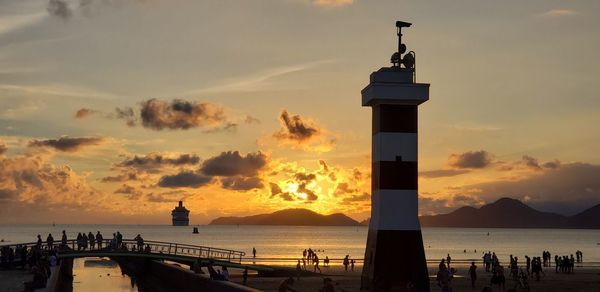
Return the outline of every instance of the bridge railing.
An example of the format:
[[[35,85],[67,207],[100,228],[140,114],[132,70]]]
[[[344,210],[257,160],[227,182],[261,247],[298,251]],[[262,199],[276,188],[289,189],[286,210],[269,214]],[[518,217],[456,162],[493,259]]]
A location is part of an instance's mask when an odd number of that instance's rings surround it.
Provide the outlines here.
[[[73,252],[89,252],[91,257],[96,252],[117,252],[121,253],[126,252],[139,253],[148,252],[153,253],[184,256],[198,258],[210,259],[240,263],[246,252],[212,247],[187,244],[158,241],[144,240],[142,245],[138,245],[138,241],[134,239],[123,239],[120,245],[116,246],[115,241],[108,239],[103,239],[99,244],[95,241],[93,247],[89,241],[82,245],[74,238],[63,243],[59,240],[50,244],[44,241],[40,243],[36,242],[0,245],[0,250],[7,248],[11,248],[18,254],[17,247],[21,247],[25,246],[29,249],[36,247],[43,251],[48,251],[55,247],[59,249],[60,253]]]

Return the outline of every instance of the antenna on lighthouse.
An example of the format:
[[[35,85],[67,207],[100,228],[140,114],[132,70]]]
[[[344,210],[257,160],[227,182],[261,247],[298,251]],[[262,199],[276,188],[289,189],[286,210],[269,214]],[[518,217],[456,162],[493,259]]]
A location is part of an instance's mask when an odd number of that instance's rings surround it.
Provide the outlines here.
[[[414,52],[410,51],[407,55],[401,56],[406,52],[407,48],[406,45],[402,43],[402,34],[401,29],[404,27],[409,27],[413,24],[406,22],[400,21],[396,21],[397,32],[398,40],[398,50],[392,55],[390,60],[394,67],[399,67],[403,64],[406,69],[412,69],[415,63],[415,59]]]

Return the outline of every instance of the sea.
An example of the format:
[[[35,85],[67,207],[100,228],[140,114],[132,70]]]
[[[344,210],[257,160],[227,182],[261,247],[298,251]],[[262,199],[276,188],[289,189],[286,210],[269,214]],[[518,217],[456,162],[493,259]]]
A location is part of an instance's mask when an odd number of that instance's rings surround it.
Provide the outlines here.
[[[310,248],[317,251],[321,258],[340,259],[347,255],[355,259],[358,263],[362,262],[368,229],[364,227],[269,226],[225,226],[203,225],[180,227],[161,225],[57,225],[0,225],[0,245],[17,243],[34,242],[38,233],[45,239],[49,232],[59,241],[62,230],[66,230],[68,238],[75,238],[78,232],[95,233],[99,231],[107,238],[111,238],[113,233],[119,231],[126,239],[133,238],[139,233],[145,240],[164,241],[238,250],[246,253],[245,262],[256,261],[261,264],[293,264],[302,254],[302,250]],[[572,255],[578,250],[583,252],[584,262],[595,266],[600,265],[600,230],[558,229],[506,229],[484,228],[423,228],[422,232],[426,257],[431,262],[436,262],[450,254],[454,261],[481,261],[484,252],[494,251],[501,261],[508,261],[510,254],[523,259],[525,255],[541,257],[542,251],[547,250],[553,255]],[[102,290],[123,291],[138,291],[133,282],[120,274],[118,268],[109,266],[96,266],[86,267],[84,258],[74,263],[74,291],[99,291],[97,287],[110,286]],[[253,248],[257,249],[257,260],[251,258]],[[199,234],[192,234],[193,227],[198,227]],[[341,264],[336,261],[331,264]]]

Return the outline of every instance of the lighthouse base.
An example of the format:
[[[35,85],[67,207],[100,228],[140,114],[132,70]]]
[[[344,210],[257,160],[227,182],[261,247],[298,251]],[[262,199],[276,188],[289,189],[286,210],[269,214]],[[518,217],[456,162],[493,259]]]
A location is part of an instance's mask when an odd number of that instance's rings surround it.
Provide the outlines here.
[[[430,292],[429,278],[423,244],[422,235],[420,230],[369,230],[365,255],[363,270],[361,278],[361,289],[371,291],[409,291]]]

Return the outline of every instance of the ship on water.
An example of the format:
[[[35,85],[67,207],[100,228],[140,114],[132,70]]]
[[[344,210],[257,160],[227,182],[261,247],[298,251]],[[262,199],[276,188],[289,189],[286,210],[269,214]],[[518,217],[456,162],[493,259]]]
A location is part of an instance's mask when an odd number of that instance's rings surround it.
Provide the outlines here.
[[[188,226],[189,224],[189,215],[190,211],[186,208],[183,206],[183,202],[179,200],[179,203],[177,207],[172,210],[172,225],[175,226]]]

